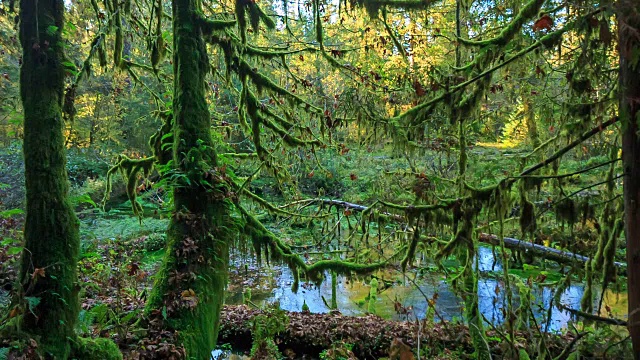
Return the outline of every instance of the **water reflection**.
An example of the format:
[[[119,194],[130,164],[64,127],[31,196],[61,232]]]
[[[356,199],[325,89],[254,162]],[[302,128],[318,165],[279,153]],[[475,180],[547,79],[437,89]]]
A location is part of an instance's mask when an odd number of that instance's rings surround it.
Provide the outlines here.
[[[427,299],[433,299],[437,292],[436,309],[439,316],[446,320],[462,319],[464,302],[453,291],[450,285],[441,274],[427,273],[418,282],[418,289],[400,276],[400,282],[381,290],[376,303],[376,313],[385,318],[400,320],[422,318],[426,315],[428,310]],[[257,271],[264,273],[256,291],[256,284],[251,284],[253,294],[252,299],[255,303],[273,302],[278,301],[282,309],[290,311],[300,311],[305,302],[312,313],[327,313],[329,309],[326,304],[331,301],[331,282],[329,276],[319,287],[309,284],[302,284],[296,294],[291,291],[293,275],[287,267],[273,266],[259,269],[253,267],[249,273]],[[573,318],[569,313],[555,307],[551,308],[550,319],[547,318],[555,292],[551,286],[533,285],[532,292],[532,309],[538,325],[551,331],[557,331],[567,327],[568,322]],[[491,278],[480,278],[478,285],[479,309],[486,319],[496,325],[501,324],[504,320],[504,310],[506,306],[505,285],[502,280]],[[338,277],[336,297],[338,308],[344,315],[362,315],[366,313],[365,297],[369,294],[369,286],[361,280]],[[584,288],[583,284],[577,283],[570,286],[559,296],[561,303],[570,308],[579,309]],[[480,246],[478,265],[481,272],[502,270],[502,263],[500,259],[494,260],[491,248]],[[611,292],[605,299],[605,303],[614,309],[617,316],[622,317],[626,314],[626,295],[615,296]],[[242,288],[229,291],[227,303],[240,303],[242,299]],[[408,315],[401,315],[396,312],[396,300],[404,307],[412,309]],[[514,306],[519,306],[519,294],[514,290],[513,296]],[[385,273],[384,279],[393,279],[391,275]],[[598,289],[594,294],[601,294]]]

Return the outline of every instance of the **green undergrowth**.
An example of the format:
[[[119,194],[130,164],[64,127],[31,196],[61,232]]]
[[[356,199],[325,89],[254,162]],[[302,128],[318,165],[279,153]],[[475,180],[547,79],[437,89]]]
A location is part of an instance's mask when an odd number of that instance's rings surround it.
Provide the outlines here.
[[[123,357],[117,345],[112,341],[108,339],[102,338],[93,339],[89,338],[78,338],[75,348],[72,355],[72,359],[83,360],[121,360]]]
[[[105,216],[101,216],[86,218],[81,221],[80,234],[82,240],[96,239],[101,240],[101,239],[120,238],[127,239],[153,233],[162,233],[166,230],[168,223],[168,219],[161,219],[149,217],[145,218],[140,222],[138,218],[133,216],[119,216],[121,215],[112,216],[111,213],[106,213]]]

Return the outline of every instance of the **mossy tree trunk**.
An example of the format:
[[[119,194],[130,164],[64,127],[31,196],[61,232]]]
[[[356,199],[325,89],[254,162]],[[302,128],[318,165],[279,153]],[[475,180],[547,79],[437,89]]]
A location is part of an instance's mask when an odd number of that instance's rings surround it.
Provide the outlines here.
[[[173,0],[173,10],[174,51],[173,56],[174,79],[173,120],[173,163],[180,179],[173,189],[175,207],[168,231],[167,251],[148,303],[148,312],[157,316],[162,328],[176,332],[178,344],[183,345],[188,359],[209,360],[216,342],[219,321],[227,275],[229,241],[232,237],[230,212],[233,205],[224,169],[218,167],[210,130],[210,116],[206,99],[206,86],[205,77],[210,69],[202,30],[198,20],[201,13],[199,0]]]
[[[20,277],[22,287],[21,300],[23,305],[22,330],[40,337],[42,349],[57,359],[66,359],[71,351],[71,341],[74,337],[74,328],[79,309],[77,282],[77,260],[79,249],[78,220],[68,200],[68,185],[64,144],[62,111],[65,70],[64,43],[62,37],[64,22],[64,2],[60,0],[21,0],[20,5],[20,39],[23,51],[22,65],[20,75],[21,96],[24,109],[24,152],[26,191],[26,219],[24,235],[25,244],[21,262]]]
[[[640,49],[640,3],[636,0],[623,0],[618,3],[618,20],[620,56],[620,96],[619,113],[623,128],[622,144],[624,176],[624,226],[627,243],[629,332],[632,340],[634,356],[636,360],[640,360],[640,134],[640,61],[637,55]]]

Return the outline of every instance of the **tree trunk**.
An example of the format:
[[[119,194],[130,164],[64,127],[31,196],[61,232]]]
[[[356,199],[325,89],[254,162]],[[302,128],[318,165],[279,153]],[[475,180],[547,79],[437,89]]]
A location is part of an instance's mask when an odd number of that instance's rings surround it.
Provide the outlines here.
[[[146,309],[152,316],[162,310],[162,328],[175,332],[189,359],[208,360],[216,343],[227,275],[229,241],[233,222],[230,216],[231,196],[223,169],[217,168],[216,154],[210,131],[210,115],[205,97],[206,87],[205,78],[209,70],[209,64],[202,32],[197,17],[201,10],[199,0],[173,0],[173,11],[174,51],[173,56],[174,79],[173,120],[173,161],[179,179],[173,190],[175,207],[168,231],[168,249]]]
[[[23,307],[22,330],[40,337],[42,349],[57,359],[66,359],[70,354],[75,325],[79,309],[77,274],[77,260],[79,249],[79,223],[68,199],[68,185],[64,145],[62,107],[64,94],[64,43],[62,37],[64,22],[64,2],[60,0],[39,1],[35,0],[21,0],[20,40],[23,50],[23,62],[20,74],[21,97],[24,109],[24,152],[26,191],[26,220],[24,234],[25,242],[20,271]]]
[[[620,96],[619,113],[623,129],[622,144],[624,176],[624,225],[627,244],[627,249],[629,317],[628,326],[632,341],[634,356],[636,360],[640,359],[640,138],[638,133],[640,129],[640,63],[637,54],[640,49],[640,3],[636,0],[623,0],[618,3],[618,20],[620,63]]]

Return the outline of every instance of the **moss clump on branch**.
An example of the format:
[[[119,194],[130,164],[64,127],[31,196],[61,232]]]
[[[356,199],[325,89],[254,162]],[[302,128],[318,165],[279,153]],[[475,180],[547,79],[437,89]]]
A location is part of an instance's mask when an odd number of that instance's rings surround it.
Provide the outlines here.
[[[574,225],[578,219],[578,210],[577,212],[575,201],[571,199],[565,199],[559,202],[555,207],[555,212],[557,221],[568,224],[572,230]]]
[[[522,236],[526,238],[527,233],[533,237],[537,227],[536,217],[534,204],[528,200],[527,193],[528,184],[527,182],[527,178],[521,179],[520,188],[520,198],[521,214],[519,219],[519,223]]]
[[[603,284],[608,284],[614,281],[616,277],[617,273],[615,266],[615,256],[617,248],[618,240],[624,229],[622,218],[617,218],[611,232],[610,236],[603,251],[603,260],[602,271],[603,269],[602,280]]]

